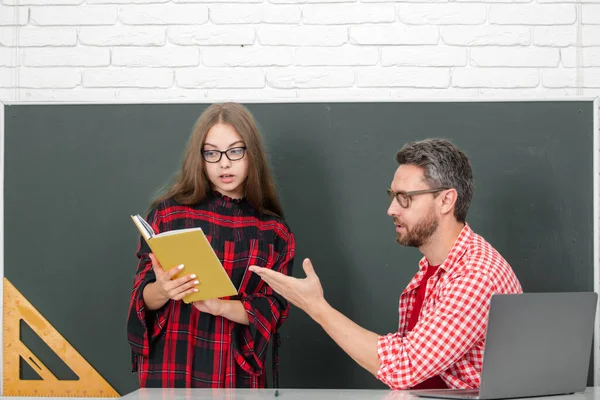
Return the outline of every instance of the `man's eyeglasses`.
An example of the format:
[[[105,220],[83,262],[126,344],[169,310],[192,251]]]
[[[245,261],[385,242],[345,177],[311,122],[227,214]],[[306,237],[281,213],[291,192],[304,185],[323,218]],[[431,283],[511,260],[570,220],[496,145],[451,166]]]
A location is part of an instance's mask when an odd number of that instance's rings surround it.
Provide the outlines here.
[[[430,189],[411,191],[406,192],[404,191],[395,192],[388,188],[387,192],[391,203],[395,198],[398,202],[402,208],[409,208],[411,204],[412,196],[423,194],[432,193],[437,193],[448,189],[446,188],[433,188],[435,189]]]
[[[236,161],[241,159],[245,156],[246,147],[235,147],[229,149],[225,151],[213,150],[203,150],[202,153],[203,159],[207,162],[212,163],[216,163],[220,161],[224,153],[230,161]]]

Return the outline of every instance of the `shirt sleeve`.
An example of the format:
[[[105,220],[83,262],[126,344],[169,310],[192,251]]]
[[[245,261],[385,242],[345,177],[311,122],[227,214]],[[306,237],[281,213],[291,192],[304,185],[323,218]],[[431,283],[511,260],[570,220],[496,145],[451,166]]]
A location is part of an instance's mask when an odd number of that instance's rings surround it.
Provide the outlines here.
[[[433,311],[417,322],[413,330],[403,337],[398,333],[380,336],[378,342],[378,355],[380,362],[380,368],[377,373],[377,378],[393,389],[408,389],[421,382],[446,370],[464,356],[485,334],[490,299],[493,292],[493,285],[490,278],[481,271],[473,270],[448,282],[442,290],[441,295]]]
[[[257,293],[252,294],[240,293],[242,303],[248,315],[249,325],[237,325],[238,333],[234,335],[234,355],[239,366],[249,373],[259,376],[264,370],[263,360],[269,343],[289,314],[289,303],[281,296],[273,291],[271,287],[264,283]],[[293,271],[293,263],[295,251],[295,239],[293,233],[289,233],[278,250],[275,262],[267,265],[272,265],[271,269],[286,275],[291,275]]]
[[[143,299],[143,291],[147,284],[156,281],[156,277],[152,268],[152,263],[149,255],[151,251],[144,238],[140,236],[138,247],[136,254],[139,260],[130,297],[130,303],[128,316],[127,329],[128,341],[132,350],[133,362],[132,368],[135,372],[137,366],[135,360],[135,354],[144,357],[148,357],[151,345],[163,330],[166,324],[169,313],[171,300],[170,300],[158,310],[148,310]],[[149,214],[146,219],[150,224],[155,232],[160,232],[160,225],[157,216],[157,210],[153,209]]]

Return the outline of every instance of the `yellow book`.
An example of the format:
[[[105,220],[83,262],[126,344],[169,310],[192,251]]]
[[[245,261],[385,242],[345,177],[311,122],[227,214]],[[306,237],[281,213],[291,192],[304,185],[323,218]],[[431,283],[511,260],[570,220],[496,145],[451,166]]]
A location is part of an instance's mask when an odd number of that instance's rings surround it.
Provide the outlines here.
[[[185,275],[196,274],[199,283],[195,286],[199,291],[183,297],[183,302],[190,303],[195,301],[236,295],[237,291],[208,241],[201,228],[192,228],[168,231],[156,234],[148,223],[140,215],[130,216],[143,237],[163,268],[167,270],[183,264],[184,268],[172,278],[176,279]]]

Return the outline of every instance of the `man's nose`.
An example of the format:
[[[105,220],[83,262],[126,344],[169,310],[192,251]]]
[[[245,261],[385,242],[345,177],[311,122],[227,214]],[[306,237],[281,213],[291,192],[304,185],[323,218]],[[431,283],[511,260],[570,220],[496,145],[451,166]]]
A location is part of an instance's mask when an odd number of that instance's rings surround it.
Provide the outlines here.
[[[399,215],[401,211],[401,208],[397,200],[395,199],[393,199],[390,204],[387,210],[387,215],[392,217],[395,216]]]

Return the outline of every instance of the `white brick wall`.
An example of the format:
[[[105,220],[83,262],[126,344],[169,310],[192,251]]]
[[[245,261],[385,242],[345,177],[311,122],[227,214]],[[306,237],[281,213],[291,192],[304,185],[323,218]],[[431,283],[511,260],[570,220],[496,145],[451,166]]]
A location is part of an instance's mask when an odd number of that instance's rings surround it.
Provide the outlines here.
[[[172,0],[0,0],[0,100],[63,101],[139,101],[188,100],[193,101],[307,99],[368,99],[538,97],[600,96],[600,0]]]

